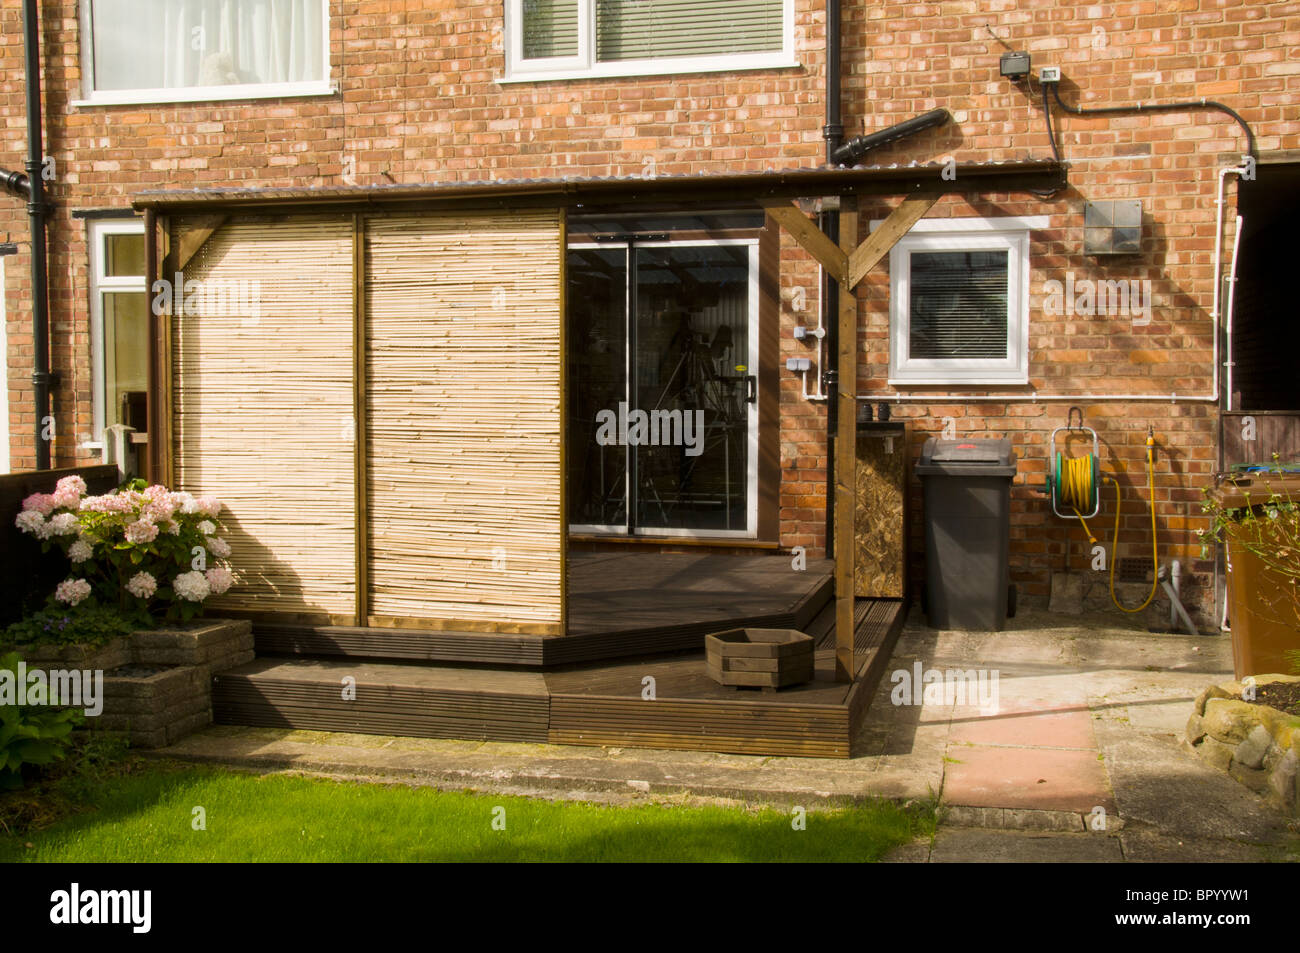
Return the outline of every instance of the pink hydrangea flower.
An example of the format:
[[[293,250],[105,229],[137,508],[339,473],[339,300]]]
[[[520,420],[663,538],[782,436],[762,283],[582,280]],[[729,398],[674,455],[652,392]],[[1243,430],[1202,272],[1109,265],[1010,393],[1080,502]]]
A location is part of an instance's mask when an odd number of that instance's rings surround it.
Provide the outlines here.
[[[198,497],[197,502],[199,511],[204,515],[210,517],[217,517],[223,505],[214,497],[209,495]]]
[[[65,512],[57,514],[50,519],[49,524],[53,535],[63,536],[77,534],[79,530],[79,524],[75,514]]]
[[[231,547],[226,541],[214,536],[206,540],[206,546],[209,552],[218,557],[223,558],[230,556],[231,552]]]
[[[60,601],[75,606],[91,595],[91,585],[85,579],[70,579],[59,583],[56,589],[55,598]]]
[[[126,541],[137,545],[150,543],[156,539],[159,531],[157,525],[145,518],[143,518],[128,525],[125,529],[125,535]]]
[[[234,577],[230,570],[219,567],[207,569],[205,576],[212,593],[218,595],[225,593],[230,588],[234,581]]]
[[[15,524],[22,532],[32,535],[38,535],[45,524],[45,518],[38,509],[25,509],[15,518]]]
[[[48,517],[56,507],[53,495],[49,494],[36,493],[24,498],[22,505],[23,512],[32,511],[38,512],[43,517]]]
[[[79,507],[81,499],[85,494],[87,489],[84,481],[81,477],[74,475],[59,480],[52,498],[53,503],[55,507],[75,510]]]
[[[201,602],[211,594],[211,587],[204,573],[197,571],[190,571],[177,576],[173,583],[173,589],[178,597],[193,602]]]
[[[93,555],[93,547],[83,539],[78,539],[68,548],[68,555],[70,559],[75,565],[89,560]]]
[[[134,597],[145,599],[150,598],[156,592],[157,584],[155,577],[150,573],[142,571],[135,574],[128,582],[126,588]]]

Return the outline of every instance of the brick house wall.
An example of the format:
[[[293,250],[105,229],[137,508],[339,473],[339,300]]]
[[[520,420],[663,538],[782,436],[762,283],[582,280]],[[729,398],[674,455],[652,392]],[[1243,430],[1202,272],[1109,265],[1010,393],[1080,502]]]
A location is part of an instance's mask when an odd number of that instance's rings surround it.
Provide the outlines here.
[[[86,225],[73,211],[127,207],[134,192],[165,187],[294,186],[369,184],[639,174],[721,173],[815,166],[821,163],[826,20],[821,0],[794,0],[797,68],[504,84],[502,3],[331,2],[330,43],[334,96],[151,106],[80,106],[80,39],[76,2],[41,3],[47,152],[56,162],[50,232],[51,353],[62,382],[53,394],[55,466],[85,461],[77,446],[93,428]],[[1295,148],[1300,137],[1300,4],[1215,1],[1033,4],[1029,2],[869,3],[846,0],[844,15],[844,121],[848,135],[871,131],[942,105],[954,122],[871,155],[871,164],[1048,158],[1051,151],[1039,102],[998,75],[999,38],[1066,72],[1065,100],[1100,105],[1210,97],[1226,102],[1252,123],[1262,155]],[[1046,201],[1019,194],[944,198],[928,217],[1049,215],[1052,225],[1031,237],[1030,378],[1040,394],[1098,392],[1207,393],[1211,385],[1214,195],[1217,168],[1237,162],[1244,148],[1239,128],[1221,113],[1197,112],[1090,119],[1058,115],[1061,152],[1071,166],[1069,189]],[[1063,569],[1068,546],[1077,570],[1082,560],[1082,531],[1053,517],[1033,488],[1046,474],[1048,433],[1064,421],[1068,404],[1015,397],[982,400],[953,394],[1026,390],[990,387],[912,388],[899,403],[888,384],[889,276],[884,263],[860,287],[860,392],[888,402],[912,427],[914,451],[949,420],[960,436],[1012,438],[1022,462],[1013,494],[1012,576],[1032,601],[1046,598],[1050,571]],[[1121,556],[1149,553],[1144,466],[1147,427],[1158,434],[1156,502],[1162,559],[1190,561],[1192,603],[1208,607],[1210,563],[1200,560],[1198,490],[1216,466],[1217,412],[1208,402],[1081,402],[1087,423],[1101,431],[1103,467],[1117,474],[1124,490]],[[781,544],[824,550],[825,407],[801,398],[799,377],[781,370]],[[0,199],[0,228],[21,242],[5,268],[11,463],[16,470],[33,465],[30,314],[25,210],[19,198]],[[1151,323],[1046,315],[1036,298],[1045,282],[1072,271],[1080,278],[1150,278],[1156,296]],[[1146,218],[1143,256],[1109,264],[1081,255],[1082,202],[1110,198],[1142,198]],[[0,13],[0,166],[21,170],[25,149],[21,16],[12,5]],[[782,356],[809,356],[790,329],[816,320],[817,270],[811,260],[782,234]],[[864,202],[862,219],[883,218],[895,200]],[[1099,531],[1109,538],[1109,501]]]

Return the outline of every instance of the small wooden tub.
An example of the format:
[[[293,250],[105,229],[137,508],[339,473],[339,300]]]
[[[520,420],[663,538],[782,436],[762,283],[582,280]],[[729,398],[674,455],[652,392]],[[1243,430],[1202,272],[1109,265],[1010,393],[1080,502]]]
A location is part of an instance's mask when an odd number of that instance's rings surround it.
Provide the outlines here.
[[[706,671],[713,680],[723,685],[756,687],[771,690],[811,681],[814,676],[814,642],[811,637],[796,630],[782,629],[739,628],[706,635]]]

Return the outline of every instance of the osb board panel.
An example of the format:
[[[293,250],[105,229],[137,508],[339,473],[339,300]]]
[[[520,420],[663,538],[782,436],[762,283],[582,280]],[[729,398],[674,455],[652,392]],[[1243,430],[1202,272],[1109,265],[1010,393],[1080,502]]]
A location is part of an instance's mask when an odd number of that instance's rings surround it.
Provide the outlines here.
[[[857,597],[900,598],[904,597],[906,573],[904,505],[905,501],[907,450],[905,432],[885,433],[862,431],[856,437],[857,466],[856,471],[854,592]]]
[[[227,596],[214,600],[214,607],[351,615],[355,611],[353,391],[352,230],[349,221],[304,219],[227,224],[215,231],[184,269],[185,285],[206,291],[169,319],[172,338],[174,481],[179,488],[220,498],[239,583]]]
[[[561,239],[558,212],[544,211],[405,215],[371,219],[366,226],[366,379],[370,614],[410,623],[422,619],[558,630],[562,622],[563,584],[561,494]]]

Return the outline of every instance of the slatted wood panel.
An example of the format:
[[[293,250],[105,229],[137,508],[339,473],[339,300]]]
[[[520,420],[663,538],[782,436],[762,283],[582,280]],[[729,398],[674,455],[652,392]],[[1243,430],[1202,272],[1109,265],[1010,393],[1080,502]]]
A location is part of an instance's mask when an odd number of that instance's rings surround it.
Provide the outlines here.
[[[186,266],[184,277],[228,292],[238,288],[258,296],[238,308],[203,294],[198,313],[172,314],[174,485],[197,494],[212,494],[220,498],[240,584],[211,605],[343,617],[354,613],[354,511],[352,233],[350,221],[299,218],[289,221],[249,221],[220,227]]]
[[[1223,414],[1224,460],[1229,465],[1241,463],[1274,466],[1273,455],[1277,453],[1278,463],[1294,465],[1300,458],[1300,413],[1268,412],[1245,413],[1234,412]]]
[[[366,366],[370,619],[371,623],[558,634],[563,624],[563,540],[561,506],[561,239],[558,212],[536,212],[398,216],[372,219],[366,229]]]

